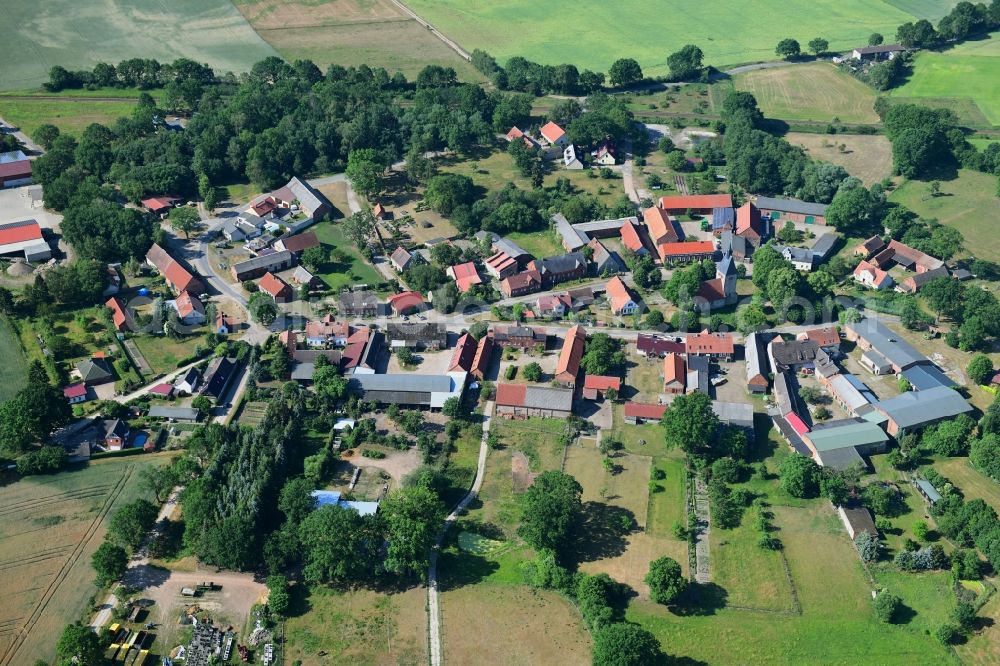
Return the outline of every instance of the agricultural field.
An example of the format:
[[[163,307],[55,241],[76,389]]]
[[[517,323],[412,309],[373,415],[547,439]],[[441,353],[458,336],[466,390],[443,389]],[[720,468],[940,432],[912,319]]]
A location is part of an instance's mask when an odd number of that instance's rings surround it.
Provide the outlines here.
[[[324,71],[329,64],[382,67],[391,73],[401,71],[412,79],[426,65],[452,66],[464,80],[477,80],[481,78],[471,65],[426,29],[388,0],[334,0],[326,2],[311,0],[233,0],[233,4],[262,38],[288,60],[311,59]]]
[[[921,52],[915,57],[912,74],[904,84],[892,91],[891,95],[894,100],[922,103],[940,100],[956,100],[954,109],[962,121],[977,126],[985,124],[993,126],[1000,125],[1000,34],[994,34],[986,39],[969,41],[940,52]]]
[[[59,97],[24,96],[0,95],[0,116],[11,125],[20,129],[30,136],[41,124],[55,124],[62,132],[79,136],[88,125],[95,123],[110,125],[118,118],[129,115],[135,105],[135,101],[123,98],[115,100],[65,96]]]
[[[372,590],[360,588],[344,591],[326,587],[297,585],[293,589],[292,615],[285,624],[286,660],[309,666],[333,663],[347,663],[363,665],[388,664],[414,664],[427,662],[427,633],[426,592],[421,586],[402,590]]]
[[[874,90],[829,62],[818,62],[802,65],[758,70],[736,75],[734,82],[736,89],[751,92],[756,98],[763,113],[769,118],[829,122],[836,118],[845,123],[877,123],[879,119],[873,108],[876,95]]]
[[[139,470],[158,461],[156,456],[92,462],[82,469],[47,476],[28,477],[0,489],[0,591],[5,601],[0,607],[0,664],[31,664],[37,659],[50,660],[54,655],[54,639],[65,625],[85,615],[90,607],[89,597],[96,592],[90,558],[104,536],[107,521],[116,508],[143,495],[139,488]]]
[[[804,133],[789,133],[784,137],[790,144],[803,147],[811,158],[829,162],[843,167],[851,175],[860,179],[868,186],[892,175],[892,161],[891,146],[887,138],[881,135],[857,135],[839,134],[835,135]]]
[[[634,57],[649,75],[666,75],[665,59],[669,52],[686,43],[698,44],[704,51],[707,62],[719,67],[753,61],[774,59],[774,45],[784,36],[795,37],[803,44],[818,34],[829,40],[832,50],[845,50],[864,43],[873,30],[891,36],[899,24],[925,16],[922,12],[942,13],[938,3],[879,0],[871,3],[858,0],[816,2],[768,0],[743,5],[724,2],[712,2],[680,7],[663,1],[629,0],[613,3],[588,3],[582,12],[578,3],[567,0],[534,3],[518,0],[409,0],[406,5],[467,50],[482,48],[503,62],[516,55],[547,64],[574,63],[577,67],[606,72],[614,60],[621,57]],[[779,35],[775,30],[774,17],[794,17],[794,22],[785,22]],[[608,39],[610,35],[629,35],[628,40]],[[517,30],[503,29],[516,24]]]
[[[15,0],[4,3],[4,19],[0,27],[0,43],[4,44],[4,66],[0,74],[0,89],[11,90],[36,86],[47,80],[49,69],[56,64],[71,69],[88,68],[101,61],[116,63],[126,58],[143,57],[169,62],[181,56],[207,63],[219,71],[245,72],[257,61],[276,54],[275,50],[260,38],[228,0],[181,0],[167,4],[153,0],[134,0],[128,3],[82,3],[69,0],[50,0],[44,3]]]
[[[919,181],[906,181],[891,195],[890,200],[904,205],[925,218],[935,218],[943,224],[957,228],[964,236],[966,250],[981,258],[1000,262],[1000,245],[996,241],[994,222],[1000,215],[1000,200],[996,196],[996,177],[978,172],[960,169],[958,179],[940,182],[941,192],[939,196],[931,196],[928,183]]]
[[[0,404],[11,398],[26,384],[27,361],[16,335],[6,318],[0,318]]]

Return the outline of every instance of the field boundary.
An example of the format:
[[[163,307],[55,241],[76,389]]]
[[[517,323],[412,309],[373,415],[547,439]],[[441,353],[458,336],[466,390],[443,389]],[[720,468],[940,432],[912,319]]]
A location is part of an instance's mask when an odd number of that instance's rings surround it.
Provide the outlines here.
[[[123,468],[121,476],[112,489],[107,498],[82,539],[78,542],[51,582],[46,586],[45,591],[28,617],[27,621],[18,631],[7,650],[0,657],[0,665],[5,666],[14,664],[14,658],[47,606],[56,591],[68,576],[69,572],[81,557],[87,546],[92,540],[117,499],[125,488],[134,471],[135,466],[131,464]]]
[[[449,38],[407,6],[398,0],[389,0],[396,6],[407,15],[411,17],[419,24],[430,30],[432,34],[440,39],[443,43],[454,51],[461,57],[467,61],[471,61],[471,55],[455,42]]]

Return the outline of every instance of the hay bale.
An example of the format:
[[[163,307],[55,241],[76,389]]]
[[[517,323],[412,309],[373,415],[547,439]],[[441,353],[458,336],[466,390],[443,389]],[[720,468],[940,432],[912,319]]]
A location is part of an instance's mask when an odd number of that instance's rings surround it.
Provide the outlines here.
[[[14,277],[24,277],[32,274],[34,270],[31,266],[23,262],[14,262],[8,267],[7,272],[8,275]]]

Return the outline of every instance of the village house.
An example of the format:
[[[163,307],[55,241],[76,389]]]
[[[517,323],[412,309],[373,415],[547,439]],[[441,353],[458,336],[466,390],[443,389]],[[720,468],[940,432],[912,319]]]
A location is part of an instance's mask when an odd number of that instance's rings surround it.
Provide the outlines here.
[[[616,395],[620,394],[622,383],[621,379],[617,377],[594,375],[585,375],[582,396],[585,399],[594,401],[603,400],[609,391],[613,390]]]
[[[620,277],[616,276],[607,282],[605,288],[609,304],[613,313],[617,316],[626,316],[634,314],[640,309],[638,298]]]
[[[199,298],[187,291],[182,291],[177,298],[167,303],[176,311],[179,320],[185,325],[194,326],[202,324],[206,321],[205,307]]]
[[[717,208],[733,208],[732,196],[728,194],[701,194],[699,195],[684,195],[662,196],[659,201],[659,207],[668,213],[677,214],[685,214],[689,212],[695,214],[708,214]]]
[[[591,157],[594,163],[603,166],[612,166],[616,164],[615,151],[615,145],[613,139],[607,138],[599,144],[597,148],[591,152]]]
[[[169,214],[170,210],[182,203],[180,197],[169,195],[161,195],[142,199],[140,203],[147,212],[158,218],[163,219]]]
[[[853,279],[863,285],[876,290],[880,290],[890,288],[894,282],[892,278],[888,273],[867,260],[862,260],[858,265],[853,272]]]
[[[579,147],[571,143],[563,148],[562,160],[564,168],[571,170],[581,170],[587,167],[584,161],[584,154]]]
[[[518,384],[499,383],[496,388],[495,406],[497,415],[507,418],[520,419],[532,417],[555,418],[566,419],[572,414],[573,398],[573,390],[569,389]]]
[[[568,138],[563,128],[554,122],[550,121],[540,128],[539,133],[542,139],[542,143],[545,145],[559,147],[561,148],[568,144]]]
[[[172,388],[179,394],[193,395],[196,394],[200,381],[200,372],[196,367],[192,367],[180,375],[175,381]]]
[[[376,294],[366,288],[341,292],[339,296],[339,303],[338,310],[341,316],[353,318],[368,318],[375,317],[378,313],[379,300]]]
[[[497,346],[522,349],[545,348],[548,336],[544,329],[521,326],[515,326],[503,327],[499,326],[494,328],[491,334]]]
[[[278,251],[289,251],[297,256],[307,249],[320,246],[320,243],[314,231],[307,231],[299,234],[282,238],[276,241],[273,247]]]
[[[592,250],[591,263],[594,275],[610,275],[616,273],[624,272],[627,269],[625,263],[617,253],[608,249],[598,238],[594,238],[586,245]]]
[[[203,283],[173,258],[160,246],[154,243],[147,252],[146,261],[158,271],[164,278],[168,286],[177,293],[187,291],[198,294],[205,293],[205,288]]]
[[[307,346],[312,347],[321,347],[330,346],[343,347],[347,345],[352,332],[351,327],[347,322],[337,322],[332,315],[328,314],[318,321],[307,322],[304,332]]]
[[[580,252],[572,252],[564,255],[533,260],[528,265],[528,270],[537,271],[543,287],[548,288],[558,283],[587,277],[587,258]]]
[[[113,296],[106,301],[105,305],[111,312],[113,326],[117,331],[122,332],[129,330],[135,330],[135,323],[131,313],[124,302],[118,296]]]
[[[69,404],[77,404],[85,402],[88,396],[88,393],[86,384],[82,382],[77,382],[62,388],[63,394]]]
[[[564,294],[540,296],[536,301],[536,314],[541,317],[546,317],[559,318],[564,316],[571,307],[571,300],[568,294]]]
[[[827,327],[814,328],[802,332],[797,335],[797,339],[802,340],[812,340],[821,348],[830,353],[835,353],[839,352],[840,344],[840,334],[835,326],[825,326]]]
[[[405,291],[388,297],[388,304],[392,311],[398,316],[409,315],[421,309],[424,305],[424,300],[420,292],[414,291]]]
[[[102,357],[95,356],[91,358],[80,361],[75,368],[80,377],[81,381],[88,386],[92,386],[106,383],[114,380],[115,376],[107,361]]]
[[[715,253],[715,243],[711,241],[685,241],[658,245],[658,252],[661,260],[664,264],[685,263],[707,259],[711,259]]]
[[[476,268],[475,263],[470,261],[450,267],[446,270],[446,274],[454,280],[459,292],[464,294],[470,291],[474,285],[482,284],[482,280]]]
[[[399,246],[390,254],[390,262],[397,272],[401,273],[405,271],[412,265],[413,257],[411,253],[401,246]]]
[[[259,287],[261,291],[270,295],[276,303],[284,303],[292,300],[294,292],[291,286],[282,279],[270,272],[266,272],[259,282]]]
[[[762,214],[767,216],[773,224],[779,221],[791,221],[797,223],[811,225],[826,225],[826,213],[827,205],[808,202],[787,198],[778,198],[758,196],[754,202]]]
[[[812,272],[815,262],[815,256],[811,249],[775,244],[773,246],[776,251],[797,270],[803,272]]]
[[[576,385],[576,380],[580,370],[580,362],[584,352],[586,340],[586,332],[580,325],[574,325],[566,334],[556,366],[554,380],[558,384],[573,389]]]
[[[713,333],[706,330],[701,333],[688,335],[686,341],[686,351],[689,356],[705,356],[713,359],[730,362],[735,358],[735,345],[733,335],[729,333],[718,332]]]
[[[291,268],[295,262],[294,254],[287,251],[277,251],[269,254],[257,256],[235,264],[231,266],[230,270],[234,280],[241,282],[258,278],[269,272],[274,273]]]
[[[500,290],[505,298],[509,298],[533,293],[541,290],[542,284],[540,273],[536,270],[527,270],[523,272],[511,275],[502,280],[500,284]]]
[[[892,44],[882,44],[882,45],[859,47],[853,49],[851,55],[852,59],[864,62],[884,60],[891,60],[906,49],[900,45]]]
[[[663,366],[663,392],[669,394],[683,394],[686,389],[687,370],[685,360],[681,354],[669,353],[664,357]]]
[[[130,431],[127,421],[120,419],[108,419],[104,421],[103,446],[109,451],[119,451],[125,448],[127,443]]]
[[[442,323],[420,322],[410,322],[406,323],[389,323],[387,327],[387,335],[393,348],[403,347],[433,350],[440,350],[447,347],[447,327]]]
[[[869,259],[882,251],[886,246],[884,240],[879,236],[872,236],[854,248],[854,256],[860,256],[864,259]]]
[[[322,219],[331,211],[332,207],[325,197],[307,183],[296,177],[292,177],[284,186],[266,195],[262,195],[253,201],[250,206],[262,217],[273,212],[278,208],[285,208],[292,214],[300,212],[309,217],[304,223]]]
[[[522,131],[517,126],[513,126],[506,135],[507,142],[511,142],[520,139],[526,147],[535,150],[539,149],[539,144],[533,139]]]
[[[209,364],[204,375],[200,394],[217,400],[222,397],[234,376],[238,367],[236,359],[219,356],[213,359]]]
[[[670,338],[654,335],[638,333],[636,343],[636,350],[638,354],[646,356],[648,358],[662,358],[669,354],[682,354],[686,353],[686,345],[682,338]]]

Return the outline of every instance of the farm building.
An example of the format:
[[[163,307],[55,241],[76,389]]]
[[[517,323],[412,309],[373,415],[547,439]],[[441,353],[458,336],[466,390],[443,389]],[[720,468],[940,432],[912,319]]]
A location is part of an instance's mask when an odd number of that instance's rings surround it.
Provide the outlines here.
[[[701,194],[699,195],[684,195],[664,196],[659,199],[659,207],[669,213],[680,214],[688,212],[703,214],[711,213],[716,208],[733,208],[732,196],[728,194]]]
[[[878,532],[869,509],[861,504],[853,504],[849,506],[837,506],[837,513],[844,525],[849,537],[853,540],[862,532],[867,532],[873,536],[878,537]]]
[[[826,205],[801,201],[796,199],[767,197],[758,196],[755,200],[756,206],[763,215],[767,215],[772,222],[790,220],[797,223],[826,225]]]
[[[548,336],[544,329],[538,328],[538,329],[522,326],[498,327],[493,330],[492,335],[496,344],[502,347],[511,347],[525,349],[537,347],[545,347]]]
[[[270,295],[276,303],[283,303],[292,299],[294,292],[291,286],[280,277],[270,272],[266,272],[259,282],[259,287],[261,291]]]
[[[251,258],[231,266],[231,273],[234,279],[241,282],[262,277],[265,273],[282,271],[292,267],[295,261],[294,255],[286,250]]]
[[[794,372],[813,369],[819,346],[815,341],[807,339],[803,340],[792,340],[786,341],[779,337],[775,337],[768,345],[767,349],[770,365],[777,371],[790,370]]]
[[[668,353],[664,358],[663,365],[663,392],[669,394],[684,394],[686,387],[687,371],[684,357],[679,354]]]
[[[918,492],[924,499],[927,503],[931,505],[935,504],[942,499],[941,495],[933,485],[925,479],[916,478],[913,483]]]
[[[873,405],[878,399],[871,389],[852,374],[841,374],[837,373],[827,378],[819,376],[818,381],[826,387],[836,402],[846,411],[855,416],[861,416],[871,411]]]
[[[602,399],[608,390],[613,390],[618,394],[621,390],[622,381],[619,377],[591,375],[586,374],[582,394],[583,398],[590,400],[597,400]]]
[[[688,355],[704,356],[727,362],[732,361],[735,355],[735,346],[733,334],[720,332],[714,333],[707,331],[697,334],[689,335],[686,340],[686,349]]]
[[[669,243],[675,243],[680,241],[680,236],[669,214],[663,209],[655,206],[651,206],[643,211],[643,218],[649,237],[655,245],[659,245]]]
[[[151,197],[141,200],[141,205],[150,213],[161,218],[165,217],[170,211],[173,208],[181,203],[181,198],[173,195],[160,195]]]
[[[358,396],[365,400],[385,404],[393,404],[436,409],[440,409],[449,397],[461,397],[464,390],[467,377],[466,372],[454,372],[440,375],[398,374],[353,374],[348,382],[348,392]]]
[[[517,384],[499,383],[496,388],[495,402],[497,415],[509,418],[543,417],[548,418],[566,418],[572,414],[573,400],[573,390],[569,389]]]
[[[331,205],[322,195],[305,182],[296,177],[292,177],[284,186],[266,195],[262,195],[252,202],[251,206],[256,211],[258,206],[262,206],[261,210],[266,210],[264,214],[257,212],[260,216],[273,212],[276,207],[283,207],[293,212],[297,210],[303,212],[312,220],[319,220],[331,211]]]
[[[886,246],[885,241],[879,236],[872,236],[854,248],[854,255],[863,257],[865,259],[869,259],[882,251]]]
[[[884,422],[886,431],[892,436],[897,438],[905,434],[973,410],[972,406],[956,391],[947,387],[942,386],[920,391],[910,391],[875,404],[875,409],[883,418],[877,417],[874,413],[868,414],[866,418]]]
[[[198,409],[182,407],[151,406],[147,414],[151,418],[165,419],[171,421],[179,421],[196,422],[199,417]]]
[[[885,452],[889,439],[885,432],[877,424],[858,418],[827,422],[814,426],[812,430],[804,434],[803,438],[819,464],[839,470],[863,462],[862,457]]]
[[[936,366],[929,364],[911,366],[899,374],[906,379],[914,391],[922,391],[942,386],[952,388],[956,386],[956,383],[950,379],[947,375]]]
[[[392,311],[397,315],[407,315],[415,312],[424,306],[424,300],[420,292],[414,291],[404,291],[388,298],[388,304]]]
[[[768,372],[768,366],[762,348],[762,334],[753,331],[745,337],[745,351],[747,388],[750,393],[763,394],[767,392],[769,384],[767,376]]]
[[[853,49],[851,55],[852,59],[864,62],[883,60],[891,60],[906,49],[900,45],[892,44],[882,44],[882,45],[859,47]]]
[[[379,301],[377,295],[365,289],[342,292],[339,296],[339,305],[338,310],[341,316],[348,317],[375,317],[378,313]]]
[[[638,219],[635,215],[621,218],[596,220],[574,224],[572,225],[575,230],[585,235],[588,239],[601,238],[616,238],[620,236],[622,227],[627,223],[638,224]]]
[[[562,346],[555,371],[554,381],[560,385],[572,388],[576,386],[576,379],[580,369],[580,362],[584,352],[586,337],[586,332],[580,325],[574,325],[567,333]]]
[[[741,403],[725,402],[716,400],[712,402],[712,409],[718,418],[720,423],[726,426],[733,427],[738,427],[753,433],[754,429],[754,425],[753,406],[747,403]]]
[[[803,340],[812,340],[821,348],[829,352],[835,352],[839,350],[840,342],[840,336],[836,326],[827,326],[808,330],[798,334],[796,339]]]
[[[912,366],[930,362],[927,358],[897,334],[874,318],[865,318],[859,322],[845,324],[844,329],[847,339],[856,342],[861,349],[867,351],[874,350],[890,362],[893,372],[898,373]]]
[[[670,338],[654,335],[639,333],[636,340],[636,350],[638,354],[644,355],[648,358],[658,357],[662,358],[669,353],[682,354],[686,353],[686,345],[682,338]]]
[[[898,290],[907,293],[916,293],[925,285],[933,280],[940,278],[947,278],[950,274],[946,267],[940,265],[940,267],[928,270],[905,278],[898,286]]]
[[[687,355],[687,364],[686,393],[698,392],[708,395],[710,382],[710,360],[709,356]]]
[[[714,235],[718,237],[725,231],[733,231],[735,228],[735,222],[736,218],[734,209],[730,207],[719,207],[713,209],[712,214],[711,228]]]
[[[200,373],[198,368],[194,367],[189,369],[175,380],[173,387],[178,393],[182,394],[195,395],[200,382]]]
[[[624,404],[623,409],[624,422],[635,425],[650,422],[658,422],[663,416],[667,408],[666,405],[643,403],[629,401]]]
[[[316,234],[312,231],[307,231],[299,234],[282,238],[275,242],[274,248],[279,251],[288,251],[298,255],[307,249],[321,246]]]
[[[21,151],[15,151],[2,154],[5,155],[19,157],[21,159],[14,159],[0,160],[0,189],[6,189],[32,184],[32,163]]]
[[[51,249],[49,245],[44,239],[42,229],[36,220],[30,219],[0,225],[0,255],[22,254],[27,261],[45,261],[51,257]]]
[[[378,368],[379,361],[385,347],[385,337],[382,332],[365,328],[365,333],[351,340],[342,353],[342,361],[343,369],[354,375],[369,374],[374,374]]]
[[[731,256],[736,260],[746,262],[750,260],[755,249],[744,237],[736,235],[733,231],[726,230],[721,233],[720,240],[720,245],[721,251],[724,256]]]
[[[609,250],[599,239],[595,238],[590,240],[588,245],[593,251],[591,259],[594,274],[599,275],[607,275],[626,271],[626,265],[619,255],[612,250]]]
[[[688,262],[712,258],[716,250],[714,241],[684,241],[678,242],[661,244],[656,247],[661,261],[665,263],[682,262]]]
[[[482,283],[482,279],[477,270],[474,262],[468,262],[449,267],[445,273],[454,280],[460,293],[467,293],[474,286]]]
[[[636,222],[628,221],[621,228],[621,239],[623,246],[638,255],[646,255],[650,254],[650,249],[651,244],[645,234],[644,227]]]

